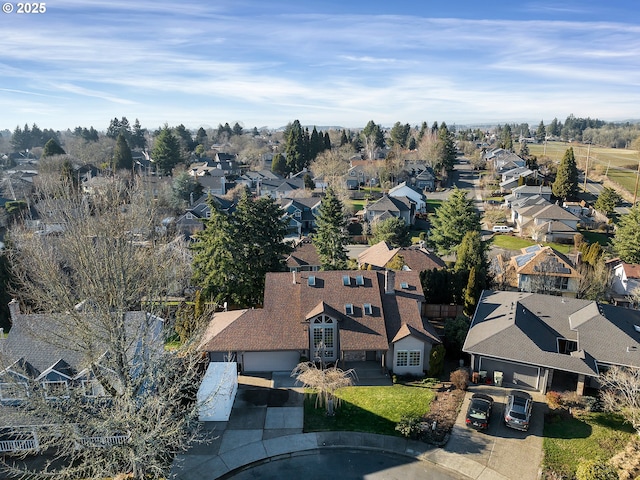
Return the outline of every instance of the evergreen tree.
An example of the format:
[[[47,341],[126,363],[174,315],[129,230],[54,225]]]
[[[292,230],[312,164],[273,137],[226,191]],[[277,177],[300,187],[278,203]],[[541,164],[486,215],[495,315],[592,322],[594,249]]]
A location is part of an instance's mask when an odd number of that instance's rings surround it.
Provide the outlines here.
[[[113,156],[113,166],[115,170],[127,170],[131,171],[133,168],[133,157],[125,136],[121,132],[117,138]]]
[[[411,152],[412,151],[416,150],[417,146],[417,143],[415,137],[411,137],[409,143],[408,148]]]
[[[65,150],[52,139],[50,139],[45,145],[43,150],[42,157],[48,157],[56,155],[64,155],[66,154]]]
[[[318,214],[316,218],[317,232],[313,238],[313,242],[319,254],[322,264],[323,270],[338,270],[345,269],[347,265],[347,253],[345,247],[348,241],[348,237],[346,233],[346,220],[344,214],[344,209],[342,201],[336,196],[332,188],[328,188],[319,208]]]
[[[513,150],[513,145],[512,130],[510,125],[506,124],[502,130],[501,136],[500,143],[501,148],[511,151]]]
[[[526,141],[522,141],[521,143],[520,141],[520,149],[518,155],[522,158],[526,160],[527,160],[530,154],[530,153],[527,142]]]
[[[233,135],[240,136],[244,133],[243,128],[237,121],[232,128]]]
[[[384,148],[385,144],[384,134],[379,126],[372,120],[370,120],[362,131],[360,136],[368,157],[369,159],[373,159],[373,155],[376,149]]]
[[[453,136],[449,131],[445,122],[442,122],[438,130],[438,141],[440,144],[440,149],[442,156],[438,167],[448,172],[452,171],[454,168],[456,156],[456,150]]]
[[[312,190],[316,189],[315,188],[315,183],[313,179],[309,173],[305,173],[303,177],[303,178],[305,189]]]
[[[349,143],[349,139],[346,134],[346,132],[343,128],[341,135],[340,144],[340,146],[343,146]]]
[[[403,125],[399,122],[396,122],[389,132],[390,140],[390,146],[392,147],[396,145],[400,146],[402,148],[407,148],[408,140],[411,129],[410,125],[408,123]]]
[[[324,134],[324,146],[323,150],[331,150],[332,147],[331,142],[330,136],[328,131],[327,130]]]
[[[566,200],[568,198],[575,198],[578,192],[578,172],[573,150],[571,146],[565,153],[558,168],[555,181],[552,185],[552,192],[554,196],[562,200]]]
[[[471,200],[467,199],[467,195],[466,191],[455,188],[447,200],[442,203],[433,216],[429,240],[430,244],[436,249],[439,254],[443,255],[455,253],[465,234],[470,231],[480,231],[480,223],[479,216]]]
[[[317,156],[321,152],[324,150],[324,136],[320,136],[315,126],[314,125],[312,132],[310,136],[309,149],[309,161],[313,161]]]
[[[195,139],[195,143],[199,145],[203,145],[203,146],[205,150],[209,147],[208,141],[208,137],[206,132],[204,128],[200,127],[197,132],[196,135]]]
[[[155,144],[152,153],[152,157],[161,175],[170,175],[174,167],[180,163],[181,159],[180,144],[166,124],[160,131],[155,140]]]
[[[273,156],[271,167],[271,171],[279,175],[285,176],[287,169],[286,162],[284,156],[279,153]]]
[[[464,313],[468,316],[472,316],[475,311],[477,304],[478,300],[482,290],[479,286],[475,267],[472,267],[469,273],[468,281],[464,293]]]
[[[134,149],[146,149],[146,136],[147,130],[143,129],[138,119],[136,117],[131,135],[130,142],[130,147]]]
[[[298,173],[304,169],[307,165],[308,155],[308,141],[305,137],[305,133],[299,121],[300,120],[295,120],[287,129],[285,148],[287,170],[286,168],[286,173]]]
[[[228,216],[218,210],[212,200],[210,203],[212,216],[206,221],[204,230],[198,234],[197,242],[192,246],[196,253],[193,261],[194,283],[202,288],[202,295],[218,303],[227,301],[239,307],[248,307],[261,304],[263,300],[265,276],[267,272],[283,270],[285,255],[291,252],[290,244],[283,242],[287,228],[279,207],[272,198],[264,197],[254,200],[245,189],[234,212]]]
[[[640,263],[640,203],[637,203],[630,209],[628,214],[622,216],[612,242],[615,253],[626,263]]]
[[[536,130],[535,137],[537,142],[540,143],[544,142],[546,138],[546,131],[545,126],[543,121],[542,120]]]
[[[193,139],[191,132],[182,124],[181,124],[174,128],[175,134],[179,140],[182,148],[186,153],[192,152],[197,145]]]
[[[554,118],[550,124],[548,129],[548,133],[552,136],[557,137],[559,137],[561,133],[562,124],[559,122],[557,118]]]
[[[485,277],[487,270],[487,246],[482,240],[480,231],[476,230],[466,232],[457,250],[457,259],[455,264],[454,271],[464,271],[468,272],[475,267],[478,274]]]
[[[411,233],[409,227],[402,218],[396,217],[392,217],[375,223],[373,227],[373,236],[369,243],[372,245],[376,244],[382,241],[387,241],[393,248],[407,246],[411,245]]]
[[[610,187],[604,187],[603,191],[599,195],[594,205],[594,208],[599,211],[604,213],[605,215],[609,216],[615,212],[615,208],[622,199],[622,197],[618,194],[616,190]]]

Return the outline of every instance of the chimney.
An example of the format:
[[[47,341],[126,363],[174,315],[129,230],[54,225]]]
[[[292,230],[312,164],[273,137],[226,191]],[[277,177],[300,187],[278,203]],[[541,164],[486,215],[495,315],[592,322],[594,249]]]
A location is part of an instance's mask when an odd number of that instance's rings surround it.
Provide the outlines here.
[[[20,314],[20,306],[18,301],[15,298],[11,300],[8,305],[10,314],[11,322],[14,326],[16,324],[17,320],[17,318]]]
[[[293,282],[292,282],[295,286],[296,282],[296,272],[294,269],[292,272]]]
[[[385,273],[385,294],[394,294],[395,292],[395,272],[392,270],[386,270]]]

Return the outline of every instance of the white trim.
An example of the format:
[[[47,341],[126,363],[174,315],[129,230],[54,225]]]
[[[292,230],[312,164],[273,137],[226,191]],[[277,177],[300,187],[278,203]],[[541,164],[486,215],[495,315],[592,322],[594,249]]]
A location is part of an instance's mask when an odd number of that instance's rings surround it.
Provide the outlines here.
[[[42,384],[44,391],[46,400],[47,399],[69,398],[69,385],[67,381],[61,380],[63,381],[44,381],[40,383]],[[49,395],[48,388],[47,386],[51,384],[64,384],[66,391],[66,395],[58,396],[60,395]]]

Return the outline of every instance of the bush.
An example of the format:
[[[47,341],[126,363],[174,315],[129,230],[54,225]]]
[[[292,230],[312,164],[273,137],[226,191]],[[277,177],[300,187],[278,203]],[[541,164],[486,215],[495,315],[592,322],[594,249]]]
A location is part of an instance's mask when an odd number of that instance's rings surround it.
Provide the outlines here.
[[[444,365],[444,360],[446,351],[443,345],[439,344],[431,350],[430,354],[429,363],[429,376],[434,377],[438,377],[442,373]]]
[[[618,475],[616,469],[612,466],[601,461],[593,460],[581,460],[576,470],[576,480],[618,480]]]
[[[562,402],[561,401],[561,396],[559,392],[552,391],[548,391],[546,395],[546,401],[549,407],[553,409],[556,409],[560,407]]]
[[[450,380],[453,385],[458,389],[462,390],[466,390],[469,380],[469,374],[467,370],[463,368],[461,368],[450,373]]]
[[[582,400],[583,405],[585,410],[589,412],[603,412],[603,406],[601,401],[599,398],[590,396],[584,396]]]
[[[406,415],[401,418],[400,422],[396,425],[395,430],[400,432],[404,437],[409,438],[416,439],[421,431],[421,424],[422,420],[420,416],[410,415]]]

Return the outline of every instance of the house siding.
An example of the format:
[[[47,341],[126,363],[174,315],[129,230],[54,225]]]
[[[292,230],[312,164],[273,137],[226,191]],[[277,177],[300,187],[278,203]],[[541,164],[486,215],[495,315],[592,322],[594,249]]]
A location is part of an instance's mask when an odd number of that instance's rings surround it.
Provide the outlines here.
[[[394,343],[391,355],[391,368],[395,374],[404,375],[408,374],[413,375],[423,375],[425,368],[425,358],[430,351],[430,346],[427,345],[422,341],[414,337],[408,336]],[[398,366],[398,352],[411,352],[414,351],[420,351],[420,361],[419,365],[413,366],[409,365],[403,366]]]

